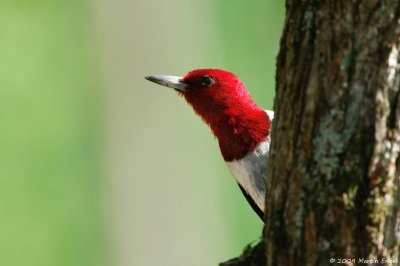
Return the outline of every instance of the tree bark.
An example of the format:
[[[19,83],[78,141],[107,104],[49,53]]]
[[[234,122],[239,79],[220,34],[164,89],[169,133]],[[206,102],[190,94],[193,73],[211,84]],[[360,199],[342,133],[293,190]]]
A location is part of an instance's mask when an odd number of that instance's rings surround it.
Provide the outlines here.
[[[275,105],[276,117],[273,124],[270,174],[267,180],[267,220],[265,231],[267,265],[330,265],[343,262],[352,265],[374,258],[380,262],[384,259],[396,259],[399,255],[399,169],[398,165],[400,120],[399,87],[399,43],[400,31],[399,22],[400,4],[399,0],[385,1],[288,1],[285,26],[277,63],[277,81]]]
[[[264,239],[266,265],[376,265],[398,265],[400,242],[400,161],[399,157],[400,125],[400,69],[399,65],[400,33],[400,0],[381,1],[377,0],[300,1],[286,0],[286,20],[277,62],[275,113],[272,129],[272,144],[267,183],[266,216]],[[257,265],[250,264],[228,264],[230,265]],[[258,265],[265,265],[260,259]]]

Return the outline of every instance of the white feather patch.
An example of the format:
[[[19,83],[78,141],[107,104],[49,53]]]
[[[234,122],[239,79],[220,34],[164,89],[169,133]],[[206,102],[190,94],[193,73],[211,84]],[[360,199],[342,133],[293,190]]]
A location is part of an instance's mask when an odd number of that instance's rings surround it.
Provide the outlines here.
[[[268,115],[271,121],[273,120],[274,116],[274,112],[269,110],[264,110]]]
[[[226,162],[227,166],[232,174],[236,180],[244,189],[250,196],[259,208],[264,212],[265,192],[265,181],[267,170],[267,164],[268,154],[270,146],[270,140],[263,142],[258,146],[254,152],[249,153],[245,156],[238,160],[234,160],[230,162]]]

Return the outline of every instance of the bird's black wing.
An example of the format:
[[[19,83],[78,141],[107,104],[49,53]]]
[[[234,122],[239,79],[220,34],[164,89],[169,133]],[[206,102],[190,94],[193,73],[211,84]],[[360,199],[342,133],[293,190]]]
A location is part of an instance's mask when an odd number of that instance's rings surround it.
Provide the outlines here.
[[[255,211],[262,221],[264,221],[264,214],[263,212],[257,205],[251,197],[239,183],[238,184],[238,185],[244,196],[247,200],[250,205],[254,211]]]

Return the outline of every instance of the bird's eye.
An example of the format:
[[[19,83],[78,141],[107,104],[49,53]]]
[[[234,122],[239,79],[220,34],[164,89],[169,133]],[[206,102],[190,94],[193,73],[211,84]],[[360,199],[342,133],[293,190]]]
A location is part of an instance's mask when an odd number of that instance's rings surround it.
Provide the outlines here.
[[[215,83],[215,81],[212,77],[208,76],[205,76],[201,78],[200,82],[202,86],[204,86],[208,87]]]

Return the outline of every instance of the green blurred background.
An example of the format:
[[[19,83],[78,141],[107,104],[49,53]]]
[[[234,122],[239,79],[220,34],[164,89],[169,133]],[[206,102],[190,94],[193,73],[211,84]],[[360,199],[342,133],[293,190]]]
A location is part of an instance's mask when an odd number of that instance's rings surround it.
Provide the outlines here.
[[[237,73],[258,104],[271,110],[274,93],[274,67],[283,21],[284,1],[173,0],[169,1],[121,0],[110,1],[56,0],[1,0],[0,7],[0,265],[12,266],[99,265],[125,266],[138,265],[213,265],[238,255],[246,244],[256,241],[261,234],[262,224],[247,204],[220,156],[217,143],[210,131],[175,92],[146,81],[143,77],[150,74],[183,75],[191,69],[208,67],[221,68]]]

